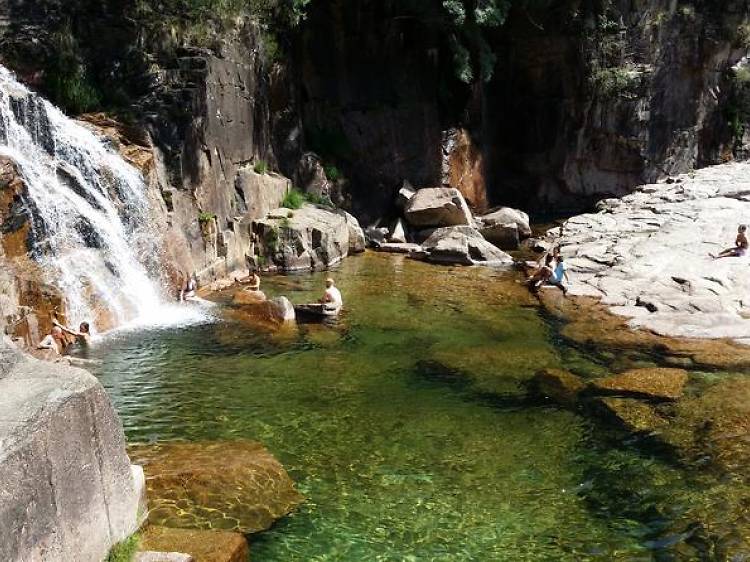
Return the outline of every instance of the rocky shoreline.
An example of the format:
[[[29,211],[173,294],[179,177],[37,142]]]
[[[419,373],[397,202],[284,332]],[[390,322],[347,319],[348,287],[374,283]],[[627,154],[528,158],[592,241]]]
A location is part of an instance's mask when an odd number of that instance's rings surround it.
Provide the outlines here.
[[[573,217],[564,223],[561,237],[557,228],[549,233],[550,241],[560,245],[571,275],[571,295],[596,297],[614,313],[628,319],[628,326],[666,336],[714,339],[728,338],[741,343],[750,343],[750,282],[748,257],[713,259],[708,255],[733,245],[738,225],[747,223],[750,216],[750,166],[746,163],[732,163],[703,169],[670,179],[663,183],[644,185],[620,199],[605,199],[598,204],[599,212]]]

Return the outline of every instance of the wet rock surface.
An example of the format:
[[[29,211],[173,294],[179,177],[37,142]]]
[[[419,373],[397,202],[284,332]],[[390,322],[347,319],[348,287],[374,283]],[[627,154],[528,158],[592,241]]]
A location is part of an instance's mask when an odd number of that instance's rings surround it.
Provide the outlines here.
[[[629,431],[635,433],[649,433],[665,426],[669,421],[661,416],[652,405],[636,399],[616,397],[602,397],[594,400],[591,407],[597,414]]]
[[[531,388],[533,393],[541,397],[550,399],[554,402],[567,407],[576,407],[579,395],[587,386],[585,382],[579,377],[567,371],[556,369],[546,369],[537,373],[531,381]]]
[[[675,400],[681,397],[686,383],[688,379],[687,372],[681,369],[657,368],[647,368],[631,370],[624,373],[608,377],[597,379],[591,382],[591,387],[595,392],[659,399]]]
[[[302,502],[303,498],[282,466],[260,443],[242,440],[232,441],[183,443],[179,442],[148,445],[132,445],[129,449],[132,458],[143,464],[151,507],[149,520],[152,524],[184,529],[225,530],[252,533],[268,529],[275,521],[289,513]]]
[[[672,183],[645,185],[621,199],[609,199],[599,203],[599,213],[576,216],[565,222],[563,238],[555,241],[560,244],[571,276],[571,294],[597,297],[613,312],[628,318],[630,327],[646,329],[662,335],[692,338],[727,338],[750,341],[750,311],[746,296],[750,288],[747,257],[732,257],[715,260],[708,255],[733,246],[739,224],[746,224],[750,203],[749,164],[732,163],[704,169],[679,177]]]
[[[167,553],[177,556],[188,556],[193,562],[246,562],[249,558],[249,547],[247,541],[243,535],[235,532],[217,531],[204,531],[192,529],[182,529],[153,526],[148,527],[142,535],[141,550],[146,551],[152,551],[155,558],[135,559],[140,562],[181,562],[179,558],[158,558],[159,555],[163,556]]]

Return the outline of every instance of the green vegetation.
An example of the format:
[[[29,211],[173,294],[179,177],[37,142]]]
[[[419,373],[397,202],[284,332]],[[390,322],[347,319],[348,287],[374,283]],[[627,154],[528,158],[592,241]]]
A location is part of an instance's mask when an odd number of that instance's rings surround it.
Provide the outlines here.
[[[286,208],[293,209],[299,209],[302,207],[306,200],[305,194],[298,190],[292,187],[287,193],[281,202],[281,206]]]
[[[750,120],[750,67],[746,66],[740,66],[733,71],[731,78],[732,91],[725,110],[725,117],[735,143],[740,144],[744,135],[747,124]]]
[[[279,249],[279,229],[276,227],[271,227],[265,234],[265,246],[273,253],[277,253]]]
[[[114,545],[111,549],[105,561],[106,562],[131,562],[133,559],[140,545],[140,535],[136,533],[126,539]]]
[[[317,205],[329,207],[334,207],[334,206],[331,200],[328,196],[320,195],[313,193],[305,193],[304,195],[307,202]]]
[[[324,172],[327,179],[332,182],[336,182],[343,177],[339,169],[334,165],[325,165],[324,168]]]
[[[209,222],[215,219],[216,215],[212,213],[208,212],[201,212],[198,217],[198,219],[199,223],[204,224]]]
[[[259,160],[254,164],[253,169],[257,174],[264,174],[267,172],[268,168],[267,164],[265,160]]]
[[[736,33],[736,41],[739,46],[745,49],[750,49],[750,22],[744,22],[738,26]]]
[[[44,77],[45,87],[53,101],[68,113],[77,114],[88,112],[100,108],[102,101],[102,94],[90,79],[86,66],[78,56],[79,51],[77,42],[69,26],[64,26],[60,31],[52,35],[54,57],[48,62]]]
[[[591,78],[591,82],[596,92],[603,97],[613,97],[629,93],[638,85],[639,81],[638,73],[633,70],[626,67],[617,67],[613,68],[605,68],[594,72]]]

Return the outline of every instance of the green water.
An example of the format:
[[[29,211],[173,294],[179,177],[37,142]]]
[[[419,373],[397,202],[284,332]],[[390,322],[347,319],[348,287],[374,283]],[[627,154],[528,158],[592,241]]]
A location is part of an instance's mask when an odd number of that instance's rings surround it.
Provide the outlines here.
[[[346,313],[336,326],[307,325],[273,335],[235,317],[229,307],[217,307],[222,320],[213,324],[120,334],[95,347],[92,354],[103,361],[96,371],[113,399],[130,441],[251,439],[262,441],[284,465],[308,500],[296,513],[278,522],[270,531],[251,537],[253,561],[364,560],[508,560],[671,560],[671,545],[653,544],[685,510],[686,474],[642,448],[576,414],[527,400],[523,383],[540,367],[567,367],[583,375],[601,375],[606,368],[563,344],[511,273],[435,267],[394,257],[367,254],[349,259],[334,273],[346,301]],[[324,274],[264,279],[263,289],[270,295],[284,294],[299,303],[319,294]]]

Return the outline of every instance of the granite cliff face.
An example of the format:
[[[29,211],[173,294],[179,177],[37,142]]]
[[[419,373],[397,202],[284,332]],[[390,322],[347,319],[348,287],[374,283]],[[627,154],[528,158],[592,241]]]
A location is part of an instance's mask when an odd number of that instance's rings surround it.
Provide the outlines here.
[[[637,185],[687,170],[745,156],[750,74],[745,61],[750,38],[750,10],[747,0],[602,2],[575,0],[512,8],[504,24],[488,30],[484,36],[495,62],[491,80],[459,81],[452,32],[434,22],[444,20],[441,6],[422,2],[313,1],[299,26],[271,33],[268,23],[246,15],[223,19],[209,11],[204,21],[191,20],[168,2],[162,13],[132,1],[119,3],[4,0],[0,5],[0,58],[26,82],[74,111],[102,107],[109,113],[86,118],[144,172],[175,285],[184,274],[195,271],[203,282],[223,277],[255,260],[257,253],[251,223],[275,209],[290,186],[327,198],[367,222],[397,216],[395,195],[405,180],[417,187],[452,187],[460,190],[476,214],[507,203],[537,214],[583,209],[602,197],[627,193]]]

